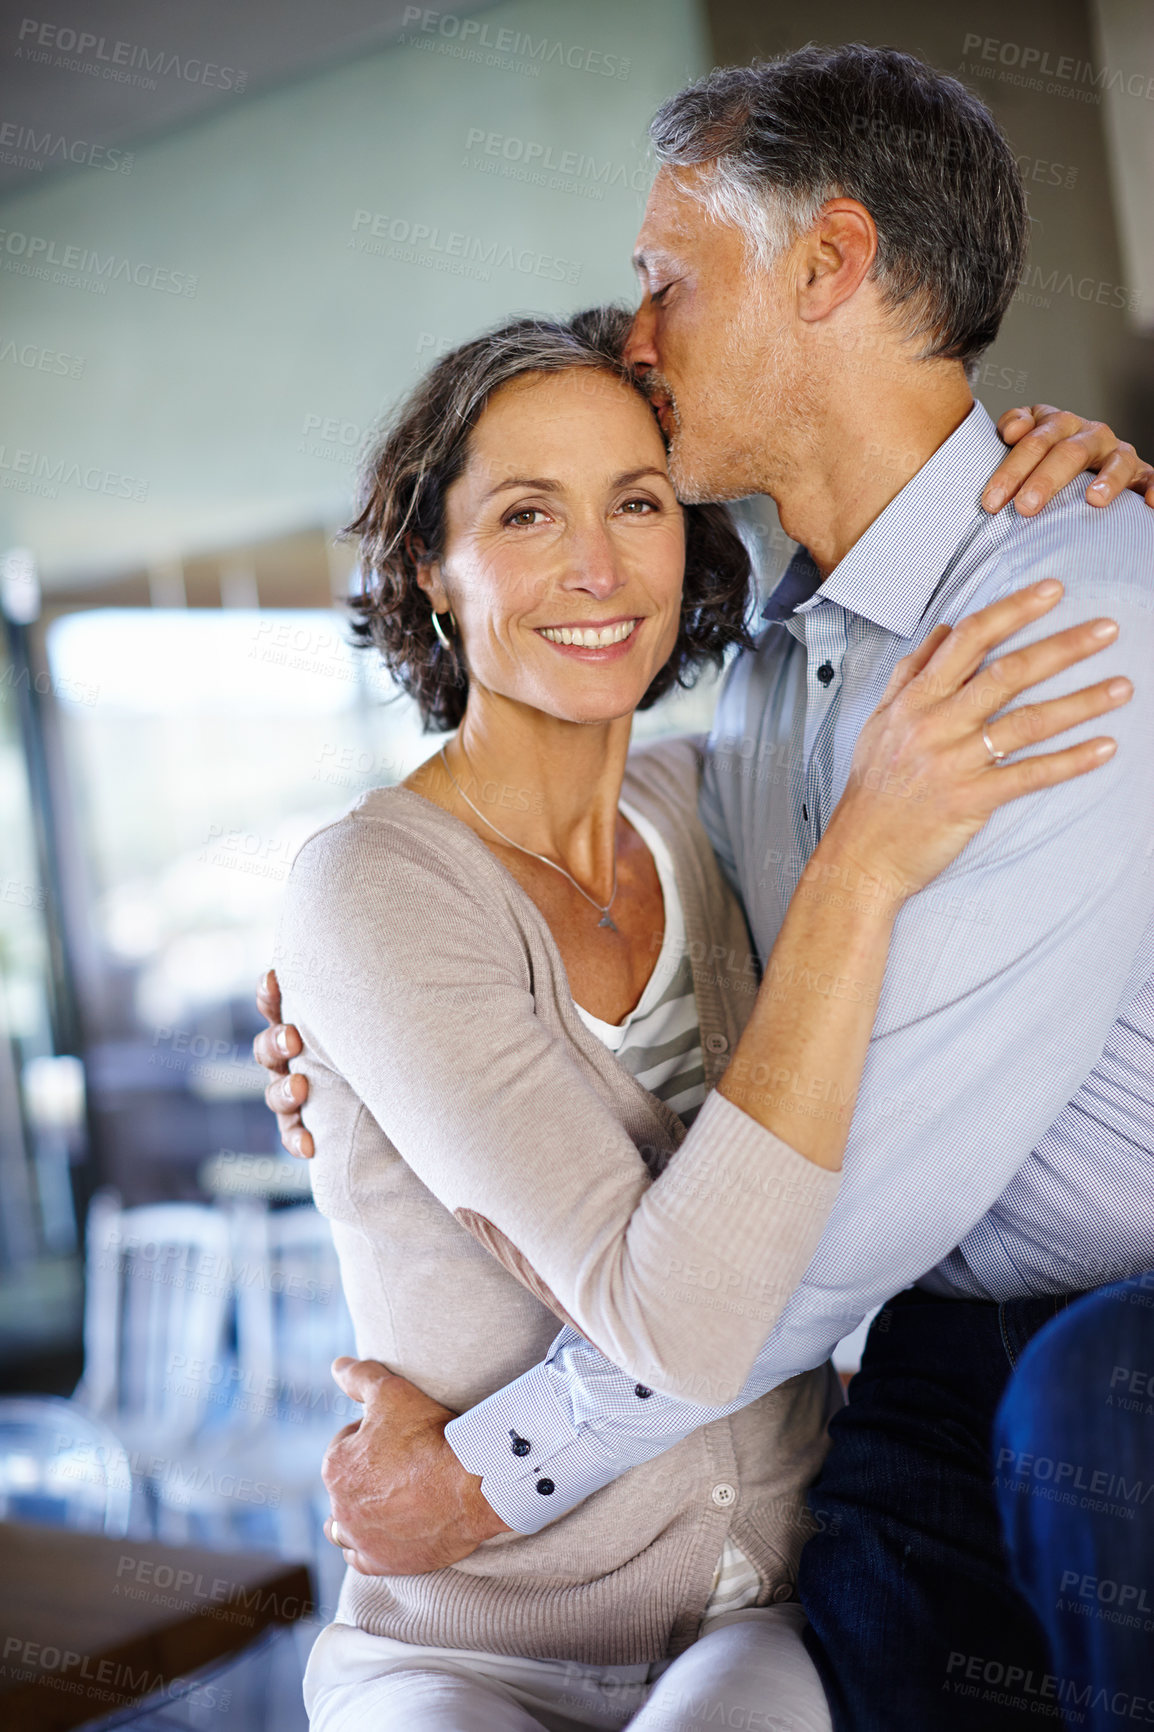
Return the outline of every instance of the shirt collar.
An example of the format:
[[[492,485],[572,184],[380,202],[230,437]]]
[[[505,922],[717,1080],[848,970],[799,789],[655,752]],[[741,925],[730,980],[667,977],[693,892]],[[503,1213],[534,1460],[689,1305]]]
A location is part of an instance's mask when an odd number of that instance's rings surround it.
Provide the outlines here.
[[[988,518],[981,510],[979,498],[991,473],[1005,454],[1005,447],[984,407],[976,401],[965,419],[880,514],[819,587],[817,569],[807,551],[800,547],[762,612],[764,621],[784,621],[791,613],[808,611],[827,599],[904,638],[911,636],[955,552]]]

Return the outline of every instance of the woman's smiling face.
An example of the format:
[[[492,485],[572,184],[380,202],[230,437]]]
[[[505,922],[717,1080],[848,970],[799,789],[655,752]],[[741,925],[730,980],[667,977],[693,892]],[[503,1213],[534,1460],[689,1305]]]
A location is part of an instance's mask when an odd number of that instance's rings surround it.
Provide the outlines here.
[[[471,684],[563,720],[595,724],[631,714],[674,649],[678,633],[685,562],[685,518],[668,476],[663,442],[651,410],[639,392],[608,373],[576,367],[565,372],[527,374],[493,393],[472,434],[466,468],[447,491],[444,557],[422,574],[422,583],[441,612],[451,606],[463,644]]]

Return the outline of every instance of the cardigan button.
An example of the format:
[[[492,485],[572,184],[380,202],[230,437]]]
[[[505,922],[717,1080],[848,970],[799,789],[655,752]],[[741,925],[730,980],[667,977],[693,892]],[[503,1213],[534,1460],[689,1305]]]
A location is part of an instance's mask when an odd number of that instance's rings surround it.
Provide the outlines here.
[[[555,1490],[554,1482],[547,1478],[543,1478],[537,1481],[536,1489],[539,1494],[547,1496],[553,1494]]]
[[[728,1040],[723,1034],[710,1034],[706,1039],[705,1044],[707,1051],[715,1055],[720,1055],[728,1049]]]
[[[772,1596],[774,1603],[783,1603],[794,1599],[794,1590],[791,1583],[781,1583],[776,1586]]]
[[[717,1508],[729,1508],[737,1501],[737,1491],[732,1485],[723,1482],[714,1486],[711,1493],[711,1500]]]

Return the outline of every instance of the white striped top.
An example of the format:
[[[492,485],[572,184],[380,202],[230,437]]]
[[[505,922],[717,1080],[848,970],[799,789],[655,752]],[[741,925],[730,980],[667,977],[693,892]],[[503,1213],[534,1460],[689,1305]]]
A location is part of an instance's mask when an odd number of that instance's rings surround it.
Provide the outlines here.
[[[635,1079],[669,1106],[689,1126],[706,1097],[700,1028],[681,903],[669,850],[654,827],[623,800],[619,808],[651,850],[661,883],[665,913],[664,935],[657,962],[636,1007],[618,1024],[606,1023],[573,1001],[584,1024],[609,1048]],[[755,1604],[762,1585],[756,1569],[739,1547],[726,1538],[702,1620]]]
[[[657,962],[636,1007],[618,1024],[606,1023],[575,1002],[580,1018],[639,1083],[664,1102],[689,1126],[705,1099],[704,1064],[699,1023],[683,914],[671,859],[662,837],[641,814],[622,800],[619,809],[651,850],[660,880],[665,910],[665,930]]]

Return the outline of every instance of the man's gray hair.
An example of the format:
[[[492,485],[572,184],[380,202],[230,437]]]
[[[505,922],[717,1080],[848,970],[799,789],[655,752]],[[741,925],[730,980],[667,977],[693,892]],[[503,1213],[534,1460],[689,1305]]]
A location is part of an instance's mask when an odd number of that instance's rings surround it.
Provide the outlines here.
[[[878,251],[873,274],[883,299],[925,357],[950,358],[971,365],[993,340],[1022,273],[1029,233],[1024,192],[1011,147],[988,109],[958,81],[899,51],[853,44],[831,50],[810,46],[772,61],[716,70],[664,103],[651,124],[650,135],[659,164],[673,168],[709,165],[704,175],[680,182],[716,219],[741,229],[751,261],[764,268],[815,221],[825,203],[836,196],[853,198],[869,209],[878,230]]]

